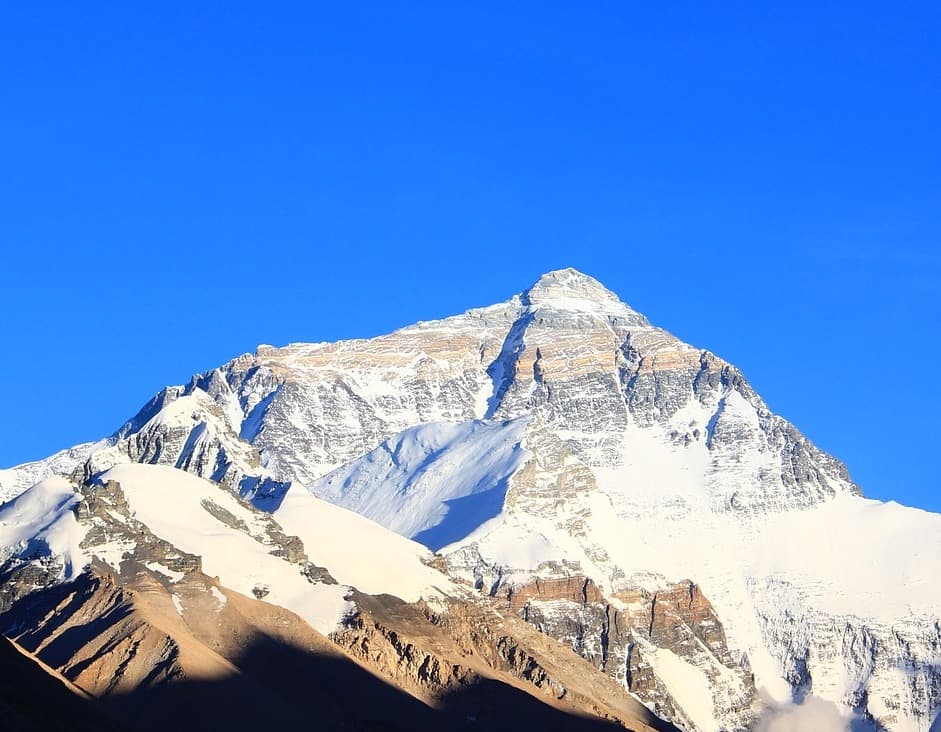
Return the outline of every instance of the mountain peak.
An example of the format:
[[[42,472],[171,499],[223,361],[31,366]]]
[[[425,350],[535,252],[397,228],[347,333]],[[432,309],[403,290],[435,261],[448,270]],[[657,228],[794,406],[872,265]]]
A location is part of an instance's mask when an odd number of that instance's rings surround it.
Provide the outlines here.
[[[638,320],[638,324],[647,324],[646,319],[620,300],[618,296],[596,279],[574,268],[569,267],[546,272],[528,289],[521,294],[522,302],[530,307],[547,308],[561,311],[590,312],[615,316],[630,316]]]
[[[567,267],[555,270],[551,270],[541,275],[533,287],[560,285],[574,289],[583,290],[592,290],[610,292],[598,280],[572,267]]]

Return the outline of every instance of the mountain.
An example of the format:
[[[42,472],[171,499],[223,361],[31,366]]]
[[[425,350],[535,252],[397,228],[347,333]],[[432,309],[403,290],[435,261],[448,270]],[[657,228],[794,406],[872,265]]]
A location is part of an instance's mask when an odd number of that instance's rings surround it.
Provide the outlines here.
[[[941,591],[935,578],[941,553],[941,516],[864,498],[844,467],[770,410],[734,366],[659,329],[592,278],[570,269],[549,273],[506,302],[366,340],[264,347],[157,395],[111,437],[0,473],[0,491],[16,499],[0,509],[2,625],[18,631],[46,622],[29,597],[80,583],[112,581],[116,592],[142,594],[140,582],[161,584],[172,609],[181,582],[200,603],[219,593],[282,608],[333,643],[349,659],[427,703],[438,704],[455,689],[413,664],[400,639],[411,638],[440,664],[473,653],[466,671],[537,699],[634,724],[663,725],[631,703],[637,698],[660,717],[692,732],[747,729],[783,702],[829,701],[853,729],[928,730],[941,707]]]

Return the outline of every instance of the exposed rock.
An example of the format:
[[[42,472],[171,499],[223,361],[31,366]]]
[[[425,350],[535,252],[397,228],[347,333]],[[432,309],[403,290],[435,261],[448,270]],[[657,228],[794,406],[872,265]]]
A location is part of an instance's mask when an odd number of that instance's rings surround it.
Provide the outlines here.
[[[522,586],[508,585],[503,589],[507,607],[511,612],[518,613],[532,601],[545,602],[562,600],[582,604],[605,602],[604,594],[591,579],[578,576],[566,576],[551,578],[535,578],[532,582]]]
[[[576,574],[552,578],[537,578],[521,586],[510,582],[498,587],[496,594],[503,606],[546,634],[561,641],[644,700],[657,714],[688,728],[695,726],[650,662],[651,655],[664,651],[674,654],[705,674],[712,682],[716,713],[732,729],[746,729],[756,720],[758,708],[757,695],[746,658],[733,658],[729,651],[723,628],[711,605],[696,585],[688,581],[653,592],[638,588],[617,593],[609,599],[591,579]]]
[[[464,690],[462,714],[471,716],[483,727],[507,728],[509,709],[500,709],[498,700],[489,697],[493,680],[514,689],[530,689],[548,706],[569,712],[594,715],[633,730],[671,730],[675,728],[659,720],[615,683],[591,668],[562,645],[536,632],[513,616],[503,616],[479,603],[455,602],[442,609],[410,605],[389,597],[355,596],[359,612],[335,638],[340,645],[433,705],[445,704],[458,690]],[[468,688],[488,693],[467,693]]]

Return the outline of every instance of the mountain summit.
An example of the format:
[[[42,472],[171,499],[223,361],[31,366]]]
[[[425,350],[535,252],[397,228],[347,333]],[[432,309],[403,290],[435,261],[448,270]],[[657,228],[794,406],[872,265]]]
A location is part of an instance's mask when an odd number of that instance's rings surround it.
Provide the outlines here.
[[[530,288],[504,302],[366,340],[264,347],[156,395],[112,437],[0,473],[0,489],[19,498],[0,509],[7,584],[28,599],[32,588],[87,581],[88,567],[128,574],[128,561],[194,577],[191,584],[263,598],[359,653],[370,622],[406,635],[431,618],[457,642],[500,636],[486,616],[570,649],[585,659],[580,667],[555,648],[539,662],[541,686],[588,709],[600,696],[638,698],[660,717],[688,731],[746,730],[768,709],[768,697],[784,704],[812,695],[832,704],[854,729],[927,730],[941,706],[941,594],[935,581],[941,549],[941,516],[864,499],[841,462],[817,449],[796,427],[771,412],[738,369],[711,352],[684,343],[626,305],[599,282],[571,268],[546,273]],[[501,673],[521,672],[522,635],[498,641]],[[571,668],[607,679],[574,692]],[[416,672],[409,693],[429,694],[429,675]],[[372,598],[393,596],[404,605],[392,612]],[[528,654],[540,643],[526,634]],[[477,649],[492,662],[496,649]]]
[[[572,268],[566,268],[549,272],[543,275],[528,289],[521,293],[520,299],[524,304],[533,308],[549,308],[553,309],[603,313],[618,315],[629,314],[646,324],[646,319],[621,302],[617,295],[606,288],[597,280]]]

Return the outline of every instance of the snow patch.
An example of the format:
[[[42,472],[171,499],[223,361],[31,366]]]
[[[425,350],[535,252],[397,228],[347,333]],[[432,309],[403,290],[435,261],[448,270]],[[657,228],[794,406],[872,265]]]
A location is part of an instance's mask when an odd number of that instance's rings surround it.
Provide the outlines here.
[[[227,602],[227,598],[217,587],[213,586],[210,589],[211,594],[217,601],[221,606],[225,606]]]
[[[184,572],[175,571],[155,561],[145,563],[145,566],[152,571],[164,575],[173,583],[178,582],[186,576]]]

